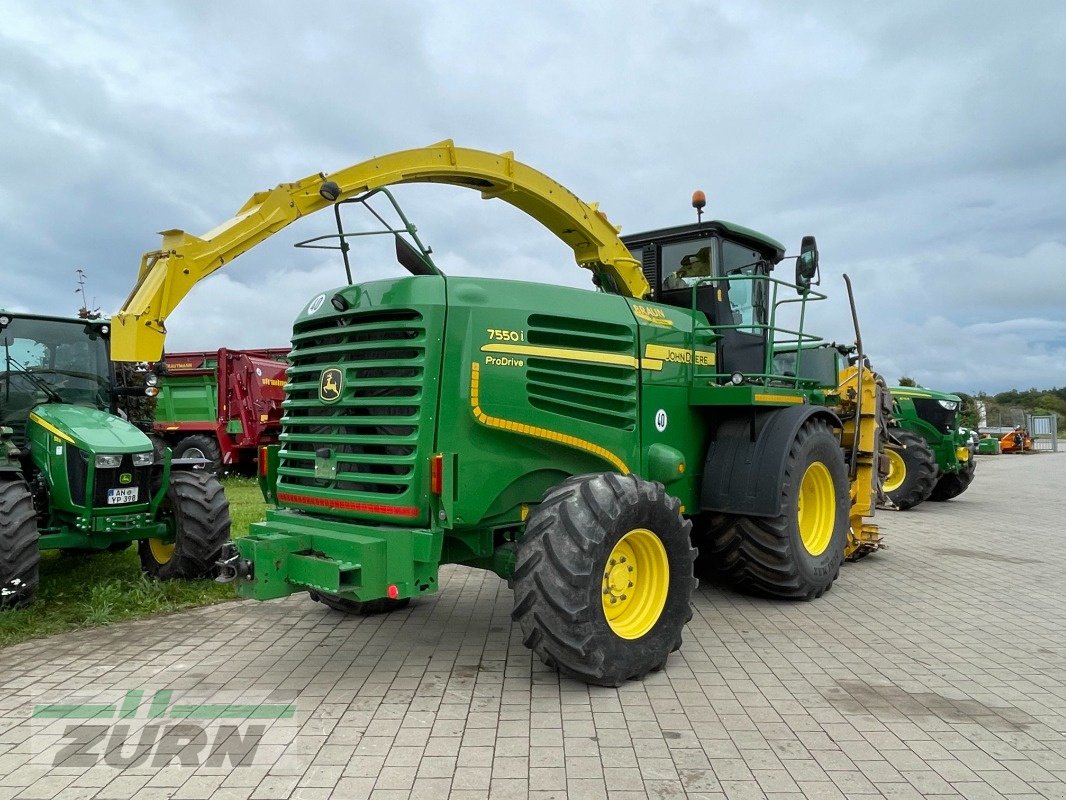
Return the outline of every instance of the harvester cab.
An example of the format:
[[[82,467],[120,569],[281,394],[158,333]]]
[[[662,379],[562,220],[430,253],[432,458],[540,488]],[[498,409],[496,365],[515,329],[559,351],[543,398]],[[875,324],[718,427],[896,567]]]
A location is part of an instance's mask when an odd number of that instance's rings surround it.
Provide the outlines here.
[[[304,214],[333,207],[338,231],[299,244],[340,249],[348,282],[311,295],[294,323],[280,445],[263,449],[260,481],[273,508],[227,551],[222,567],[242,596],[265,600],[303,591],[332,608],[359,613],[396,610],[437,588],[442,563],[495,571],[515,590],[513,615],[527,644],[546,663],[586,682],[613,686],[664,666],[691,615],[694,569],[744,590],[782,598],[813,599],[829,589],[845,557],[873,552],[881,540],[868,521],[877,493],[881,384],[860,355],[827,385],[774,370],[773,353],[784,341],[803,348],[821,341],[801,329],[806,302],[826,297],[816,291],[817,247],[811,240],[801,249],[798,284],[772,277],[785,247],[763,234],[719,220],[621,237],[602,212],[511,156],[457,148],[450,142],[389,155],[253,195],[235,217],[202,239],[177,230],[165,233],[163,248],[144,256],[140,281],[115,323],[121,358],[157,359],[165,313],[193,284]],[[383,232],[397,238],[397,258],[410,275],[369,281],[354,281],[339,205],[350,198],[363,204],[385,185],[420,181],[469,187],[522,209],[569,245],[599,291],[521,281],[443,276],[405,217]],[[799,326],[791,331],[779,323],[785,308],[796,308]]]
[[[211,570],[228,532],[228,514],[220,488],[191,475],[178,475],[183,465],[172,462],[168,452],[157,460],[149,437],[118,415],[117,400],[126,390],[117,386],[109,357],[110,322],[105,319],[74,319],[0,311],[0,600],[0,608],[14,608],[34,601],[39,581],[39,551],[58,548],[83,554],[127,548],[133,540],[140,542],[142,565],[148,573],[162,577],[199,577]],[[155,392],[153,380],[136,392]],[[196,500],[205,500],[206,508],[197,507]]]

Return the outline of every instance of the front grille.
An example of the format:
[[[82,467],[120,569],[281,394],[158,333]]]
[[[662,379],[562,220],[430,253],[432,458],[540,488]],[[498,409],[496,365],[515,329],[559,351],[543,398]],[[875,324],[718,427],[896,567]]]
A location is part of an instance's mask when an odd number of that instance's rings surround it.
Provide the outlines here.
[[[362,312],[302,322],[294,332],[282,426],[278,489],[320,497],[325,493],[345,503],[405,505],[418,490],[416,482],[419,437],[421,432],[426,361],[426,332],[421,313],[408,309]],[[343,374],[339,399],[327,404],[320,396],[320,384],[324,370],[337,368]],[[316,474],[316,465],[335,464],[335,475]]]
[[[67,448],[67,457],[66,461],[67,467],[68,484],[70,489],[71,499],[74,504],[81,506],[85,505],[86,490],[88,475],[88,457],[85,452],[72,446]]]
[[[955,428],[956,411],[945,409],[938,400],[925,398],[914,398],[913,402],[916,413],[919,417],[941,431],[949,433],[954,432]]]
[[[118,509],[125,506],[146,503],[150,500],[151,467],[134,468],[131,455],[127,454],[123,456],[120,468],[95,469],[95,481],[92,491],[92,507],[97,508],[109,508]],[[67,446],[67,474],[72,503],[81,506],[85,506],[88,475],[89,454],[79,448]],[[108,506],[107,491],[113,488],[138,488],[137,497],[135,502]],[[126,483],[121,482],[120,477],[124,474],[131,474],[131,481]]]
[[[94,507],[119,509],[123,506],[149,502],[150,498],[150,490],[152,470],[151,466],[134,468],[132,462],[132,456],[128,454],[123,456],[120,468],[95,469],[95,485],[93,491],[93,503]],[[108,505],[107,498],[108,489],[129,488],[138,488],[137,495],[137,500],[132,503]],[[131,482],[121,483],[120,476],[124,474],[130,474],[132,478]]]

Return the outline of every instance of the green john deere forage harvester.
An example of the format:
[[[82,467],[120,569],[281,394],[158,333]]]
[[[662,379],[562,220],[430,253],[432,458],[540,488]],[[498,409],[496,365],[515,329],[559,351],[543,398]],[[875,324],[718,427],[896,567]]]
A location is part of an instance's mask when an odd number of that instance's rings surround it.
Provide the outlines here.
[[[194,463],[171,462],[168,449],[157,457],[147,436],[116,414],[116,400],[123,390],[117,387],[108,354],[109,321],[73,319],[0,311],[0,600],[0,608],[15,608],[32,602],[37,593],[40,550],[57,549],[84,555],[99,551],[123,549],[139,540],[142,566],[148,574],[163,578],[198,578],[211,572],[229,533],[228,505],[219,483],[209,475],[191,469]]]
[[[893,403],[890,436],[885,449],[890,472],[884,482],[883,491],[897,508],[903,510],[911,508],[926,500],[943,501],[953,499],[965,491],[973,480],[976,466],[972,439],[961,427],[961,399],[956,395],[910,386],[890,388]]]
[[[339,233],[303,243],[339,248],[350,280],[312,296],[294,324],[280,445],[263,448],[259,468],[271,511],[230,549],[222,567],[243,596],[266,600],[304,591],[333,608],[358,612],[393,610],[437,589],[441,563],[487,569],[509,580],[524,641],[546,663],[587,682],[612,686],[663,667],[690,616],[696,546],[710,553],[708,569],[743,589],[780,597],[811,599],[829,589],[844,559],[877,549],[877,529],[863,522],[876,497],[879,407],[875,377],[860,358],[827,392],[814,382],[772,373],[770,355],[776,338],[815,339],[776,327],[778,311],[824,297],[810,288],[818,268],[814,239],[804,242],[793,283],[772,277],[785,249],[770,237],[724,222],[697,223],[621,239],[602,213],[514,158],[444,144],[397,153],[255,194],[236,216],[202,239],[180,231],[167,232],[162,249],[144,257],[139,285],[115,321],[118,358],[157,359],[165,313],[193,284],[305,213],[334,209]],[[596,291],[517,281],[446,277],[385,188],[386,184],[427,180],[473,188],[528,212],[573,248],[579,264],[592,270]],[[407,277],[352,282],[342,205],[391,202],[400,222],[387,230]]]

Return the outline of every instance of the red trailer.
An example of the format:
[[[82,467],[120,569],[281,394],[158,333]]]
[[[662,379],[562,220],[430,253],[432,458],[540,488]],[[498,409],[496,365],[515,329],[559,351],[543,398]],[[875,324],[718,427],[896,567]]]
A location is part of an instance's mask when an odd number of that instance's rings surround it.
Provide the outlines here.
[[[237,350],[223,348],[216,351],[172,353],[164,354],[165,373],[161,378],[153,429],[173,450],[175,457],[204,457],[213,462],[216,470],[254,464],[258,446],[278,442],[286,376],[288,348]]]

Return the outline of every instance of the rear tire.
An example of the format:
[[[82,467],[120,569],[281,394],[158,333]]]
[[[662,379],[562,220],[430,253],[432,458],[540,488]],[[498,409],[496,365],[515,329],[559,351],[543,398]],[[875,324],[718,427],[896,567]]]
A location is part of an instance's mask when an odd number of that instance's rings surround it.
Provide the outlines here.
[[[937,466],[934,454],[923,437],[910,431],[896,428],[890,430],[890,434],[903,444],[902,448],[888,442],[885,447],[886,456],[890,459],[890,473],[882,488],[885,494],[899,510],[906,510],[918,505],[928,499],[937,482]],[[898,475],[896,470],[902,468],[904,474]]]
[[[383,598],[367,601],[356,601],[325,593],[314,591],[309,593],[311,599],[339,612],[367,616],[392,612],[408,607],[410,603],[410,598],[395,599]]]
[[[839,442],[826,422],[810,418],[798,431],[787,458],[781,492],[781,515],[774,517],[716,515],[706,533],[709,562],[728,584],[741,591],[774,598],[811,600],[827,592],[839,573],[848,537],[850,499],[847,472]]]
[[[731,524],[733,518],[721,513],[705,512],[691,518],[692,526],[692,541],[698,551],[694,564],[694,574],[701,584],[729,585],[729,575],[722,567],[710,545],[713,533],[721,531],[727,523]]]
[[[517,547],[516,568],[510,582],[515,594],[512,617],[520,626],[524,642],[545,664],[586,683],[613,687],[663,668],[670,653],[681,647],[683,626],[692,618],[691,596],[697,584],[693,576],[694,551],[689,540],[691,524],[681,517],[679,500],[666,494],[663,485],[613,473],[576,476],[549,490],[531,514],[525,532]]]
[[[152,445],[154,462],[158,464],[162,463],[165,450],[168,445],[160,436],[153,434],[148,434],[148,437]]]
[[[39,564],[40,558],[37,516],[29,487],[21,480],[0,480],[0,609],[15,609],[31,605],[36,597],[39,584]]]
[[[959,471],[942,475],[934,487],[929,497],[930,500],[943,502],[954,498],[965,492],[974,479],[976,464],[972,454],[970,459],[960,466]]]
[[[217,441],[211,437],[199,434],[186,437],[177,442],[172,449],[172,458],[205,458],[211,463],[205,467],[194,467],[193,469],[200,471],[206,470],[215,475],[220,475],[222,471],[221,453]]]
[[[171,472],[169,485],[159,516],[170,523],[175,531],[173,543],[158,539],[148,539],[139,541],[139,553],[143,571],[151,577],[166,580],[177,579],[194,580],[213,576],[223,546],[229,539],[231,521],[228,501],[217,478],[206,471],[182,471]]]

